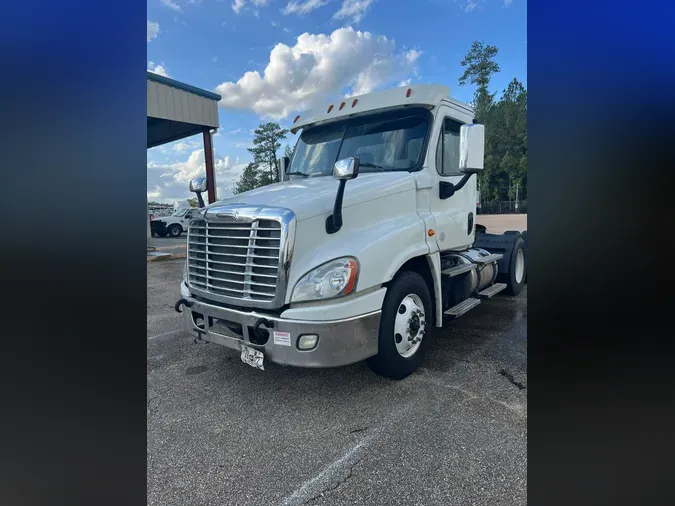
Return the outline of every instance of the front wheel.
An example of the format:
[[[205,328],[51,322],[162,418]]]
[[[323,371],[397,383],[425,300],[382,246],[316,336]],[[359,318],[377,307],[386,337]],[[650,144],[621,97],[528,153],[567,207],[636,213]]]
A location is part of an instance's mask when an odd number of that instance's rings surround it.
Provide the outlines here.
[[[182,231],[181,225],[173,224],[168,227],[168,232],[169,236],[174,237],[178,237],[181,235]]]
[[[396,277],[388,290],[384,301],[380,324],[378,340],[378,354],[367,361],[374,372],[382,376],[399,380],[405,378],[417,369],[421,363],[428,346],[432,321],[432,305],[428,286],[422,277],[416,272],[406,271]]]

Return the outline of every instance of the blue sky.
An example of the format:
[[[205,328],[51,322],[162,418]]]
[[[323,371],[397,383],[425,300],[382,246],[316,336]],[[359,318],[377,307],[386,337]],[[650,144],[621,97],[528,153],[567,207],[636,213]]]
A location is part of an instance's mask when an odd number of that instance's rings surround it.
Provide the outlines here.
[[[245,147],[251,146],[252,131],[260,122],[272,120],[288,127],[295,112],[330,101],[336,97],[396,86],[404,82],[449,85],[452,97],[469,102],[475,89],[456,83],[463,70],[459,63],[475,39],[499,47],[498,62],[502,71],[493,78],[492,91],[501,92],[514,76],[527,85],[526,0],[148,0],[147,10],[148,30],[147,52],[148,70],[221,94],[223,99],[219,108],[220,129],[214,140],[219,199],[227,197],[245,165],[251,158]],[[148,150],[148,198],[168,202],[189,197],[186,180],[204,172],[202,139],[198,136]],[[294,145],[295,137],[290,135],[286,142]]]

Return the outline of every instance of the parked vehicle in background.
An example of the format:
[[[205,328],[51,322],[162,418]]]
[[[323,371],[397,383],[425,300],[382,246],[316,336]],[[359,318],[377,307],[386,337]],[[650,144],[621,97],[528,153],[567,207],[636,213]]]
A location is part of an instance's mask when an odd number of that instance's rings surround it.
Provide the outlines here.
[[[519,295],[526,278],[526,249],[521,233],[490,234],[475,224],[478,199],[476,176],[484,167],[484,126],[475,124],[473,108],[450,98],[448,87],[416,84],[345,99],[295,117],[290,131],[302,130],[291,160],[283,156],[279,168],[281,182],[245,192],[195,211],[189,224],[188,254],[176,310],[183,313],[184,328],[200,342],[211,342],[241,351],[241,361],[263,370],[265,361],[304,367],[342,366],[366,359],[373,371],[386,377],[401,379],[412,373],[423,361],[433,328],[460,316],[500,292]],[[199,195],[206,188],[202,177],[189,187]]]
[[[171,237],[178,237],[187,230],[189,222],[199,209],[193,208],[182,208],[177,210],[171,215],[162,217],[158,217],[151,220],[151,233],[159,237],[166,237],[167,235]]]

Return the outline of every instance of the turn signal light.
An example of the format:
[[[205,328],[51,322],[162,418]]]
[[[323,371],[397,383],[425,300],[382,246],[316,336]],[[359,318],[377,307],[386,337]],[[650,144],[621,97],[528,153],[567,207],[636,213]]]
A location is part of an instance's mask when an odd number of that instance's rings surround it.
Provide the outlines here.
[[[327,113],[330,113],[332,110],[334,106],[332,105],[330,105],[327,111]]]
[[[409,88],[408,89],[406,93],[406,96],[407,98],[411,96],[412,90],[413,89]]]

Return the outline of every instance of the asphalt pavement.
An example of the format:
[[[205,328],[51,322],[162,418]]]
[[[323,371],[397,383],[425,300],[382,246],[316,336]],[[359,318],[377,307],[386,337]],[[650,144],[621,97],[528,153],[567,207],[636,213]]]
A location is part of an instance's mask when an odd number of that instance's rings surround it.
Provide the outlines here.
[[[187,238],[187,234],[183,233],[180,237],[174,238],[168,236],[162,238],[153,236],[148,242],[148,245],[158,250],[165,250],[173,252],[185,247],[186,247]]]
[[[343,368],[315,370],[284,367],[266,362],[264,373],[241,362],[237,352],[212,344],[197,344],[179,328],[179,314],[174,311],[184,259],[148,263],[147,371],[148,377],[147,467],[148,505],[442,505],[526,505],[527,443],[527,288],[516,298],[498,295],[433,334],[425,365],[410,377],[398,382],[378,377],[363,363]]]

